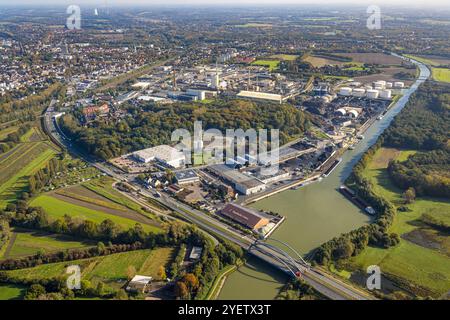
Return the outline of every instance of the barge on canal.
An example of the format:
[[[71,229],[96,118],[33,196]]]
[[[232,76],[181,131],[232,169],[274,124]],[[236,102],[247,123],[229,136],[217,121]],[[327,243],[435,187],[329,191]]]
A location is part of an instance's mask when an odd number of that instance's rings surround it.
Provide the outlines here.
[[[372,216],[376,215],[376,211],[364,201],[364,200],[357,196],[356,192],[344,185],[342,185],[339,189],[340,192],[351,201],[356,205],[366,212],[368,214]]]

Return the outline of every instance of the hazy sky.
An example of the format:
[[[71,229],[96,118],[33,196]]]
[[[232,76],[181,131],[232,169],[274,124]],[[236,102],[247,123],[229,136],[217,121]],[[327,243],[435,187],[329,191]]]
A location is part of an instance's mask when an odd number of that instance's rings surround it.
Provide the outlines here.
[[[182,4],[186,5],[193,4],[198,5],[213,4],[222,5],[226,4],[235,5],[237,4],[242,5],[268,5],[272,4],[276,5],[285,4],[340,4],[344,3],[349,4],[355,4],[364,5],[362,4],[393,5],[422,6],[426,7],[433,6],[450,7],[450,0],[12,0],[0,0],[0,5],[9,5],[32,4],[36,5],[53,4],[66,5],[71,4],[99,6],[107,3],[112,6],[119,5],[173,5]]]

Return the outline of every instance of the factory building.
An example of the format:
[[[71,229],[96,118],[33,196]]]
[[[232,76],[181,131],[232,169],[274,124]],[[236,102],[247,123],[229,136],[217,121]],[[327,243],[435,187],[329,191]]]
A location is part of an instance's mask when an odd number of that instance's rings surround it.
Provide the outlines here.
[[[257,193],[266,190],[266,184],[260,180],[254,177],[246,175],[237,170],[236,170],[229,166],[222,164],[218,164],[209,167],[209,170],[226,182],[234,186],[235,190],[244,195],[249,195]]]
[[[197,101],[198,99],[197,95],[188,94],[183,92],[177,92],[173,91],[175,92],[168,92],[167,97],[174,100],[185,101]]]
[[[330,90],[329,86],[327,85],[318,85],[320,86],[315,86],[313,89],[313,94],[316,96],[323,96],[328,94]]]
[[[265,218],[259,213],[251,209],[247,208],[234,204],[228,204],[221,210],[221,214],[230,219],[252,230],[257,230],[264,227],[270,223],[269,219]]]
[[[176,172],[175,175],[176,180],[179,185],[182,185],[195,183],[200,181],[200,179],[196,172],[193,170],[185,170],[187,171]]]
[[[198,97],[197,98],[197,100],[201,101],[206,99],[206,92],[202,90],[188,89],[186,90],[186,94],[194,96]]]
[[[137,160],[144,163],[148,163],[152,161],[157,161],[167,166],[175,168],[179,168],[185,166],[185,157],[184,153],[176,149],[166,145],[162,145],[152,148],[145,149],[133,153],[132,156]]]
[[[278,94],[267,93],[263,92],[246,91],[242,91],[236,96],[239,98],[243,98],[256,100],[260,100],[276,102],[281,104],[283,101],[283,96]]]

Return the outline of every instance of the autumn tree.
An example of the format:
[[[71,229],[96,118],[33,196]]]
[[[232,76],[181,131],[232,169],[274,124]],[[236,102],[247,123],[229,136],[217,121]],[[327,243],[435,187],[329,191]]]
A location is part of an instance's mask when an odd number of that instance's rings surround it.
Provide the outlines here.
[[[179,299],[187,299],[189,296],[189,291],[185,283],[180,281],[178,281],[175,285],[174,292],[175,296]]]
[[[165,266],[160,266],[158,272],[158,277],[162,280],[166,280],[167,278],[166,271],[164,267]]]
[[[405,203],[409,204],[413,203],[416,198],[416,193],[414,188],[410,187],[403,193],[403,198],[405,199]]]
[[[129,265],[127,269],[127,277],[130,282],[134,277],[136,274],[136,270],[135,266],[131,265]]]
[[[192,292],[198,289],[199,285],[199,281],[197,277],[193,274],[191,273],[187,273],[189,274],[184,275],[182,279],[182,280],[186,285],[190,291],[191,292]]]

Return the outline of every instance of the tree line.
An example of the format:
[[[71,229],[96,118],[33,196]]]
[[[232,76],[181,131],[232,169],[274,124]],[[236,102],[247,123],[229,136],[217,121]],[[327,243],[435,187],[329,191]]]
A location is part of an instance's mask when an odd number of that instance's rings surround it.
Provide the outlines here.
[[[392,224],[397,211],[396,207],[388,200],[374,192],[374,187],[370,181],[364,177],[363,172],[373,158],[377,150],[384,146],[403,148],[410,148],[426,150],[441,150],[418,155],[409,159],[409,164],[420,163],[448,166],[447,142],[450,136],[448,117],[450,97],[447,93],[449,86],[438,86],[427,82],[413,95],[405,108],[394,120],[390,127],[382,134],[374,145],[366,152],[355,166],[346,182],[356,191],[359,196],[367,201],[378,213],[375,222],[339,236],[323,244],[314,252],[313,259],[316,263],[326,264],[331,261],[344,259],[357,255],[369,245],[385,248],[397,245],[400,241],[398,234],[388,232]],[[434,184],[427,185],[418,180],[414,180],[420,191],[429,192],[436,196]],[[398,170],[398,163],[392,163],[390,171],[398,175],[397,182],[406,177],[399,177],[403,173]],[[405,189],[411,184],[413,179],[404,184]]]
[[[37,94],[29,96],[21,100],[14,100],[6,101],[0,104],[0,123],[3,123],[15,120],[23,122],[37,120],[37,115],[43,111],[50,99],[55,98],[62,100],[65,94],[65,87],[59,82],[54,83],[50,83],[47,88],[46,88]]]
[[[90,153],[104,159],[108,159],[137,150],[163,144],[170,144],[172,132],[177,129],[186,129],[193,133],[193,126],[195,121],[202,121],[204,129],[216,128],[225,133],[225,129],[280,129],[280,143],[285,143],[293,137],[302,135],[309,127],[309,120],[303,112],[288,104],[281,105],[269,103],[258,103],[242,100],[220,100],[208,105],[193,103],[176,103],[170,106],[149,104],[142,106],[136,106],[131,103],[123,105],[127,115],[119,121],[98,119],[86,127],[82,126],[83,116],[80,110],[75,110],[73,114],[66,115],[61,120],[61,127],[68,136],[72,137],[77,144]]]
[[[13,211],[0,212],[0,216],[14,226],[47,231],[54,233],[71,235],[79,238],[99,241],[97,246],[84,249],[71,249],[59,252],[47,253],[41,252],[35,255],[18,259],[10,259],[0,262],[0,270],[10,270],[28,268],[43,264],[84,259],[121,252],[144,249],[152,249],[158,247],[180,246],[180,250],[169,270],[170,276],[174,278],[176,283],[184,281],[186,274],[192,274],[198,282],[198,286],[187,286],[188,293],[177,297],[183,299],[195,299],[205,296],[211,284],[221,269],[243,258],[243,252],[241,248],[222,240],[216,245],[204,234],[193,226],[177,222],[165,223],[163,233],[146,233],[140,224],[123,232],[112,220],[106,220],[99,224],[89,221],[79,221],[66,215],[63,219],[50,219],[43,209],[39,208],[28,207],[25,202],[20,200]],[[204,248],[200,260],[186,267],[181,266],[185,256],[187,246],[198,246]],[[27,280],[10,278],[9,275],[0,273],[0,282],[19,283]],[[119,292],[123,299],[128,296],[123,292]],[[91,287],[90,295],[94,294],[96,289]],[[40,279],[37,283],[41,284],[46,279]],[[32,294],[29,297],[36,297],[41,296]],[[61,297],[52,295],[51,298]],[[192,275],[187,277],[192,279]],[[56,293],[60,291],[50,291]]]
[[[411,102],[406,106],[404,111],[396,118],[391,127],[387,129],[385,137],[385,144],[392,147],[403,148],[410,148],[419,151],[403,162],[393,161],[389,164],[388,171],[393,182],[402,189],[414,188],[417,195],[422,195],[450,198],[450,182],[448,172],[450,172],[450,129],[450,86],[433,83],[425,83],[411,98]]]
[[[52,158],[45,167],[40,169],[30,176],[29,177],[28,182],[29,186],[29,190],[31,194],[35,194],[41,191],[44,187],[48,185],[52,179],[59,173],[64,171],[67,169],[64,164],[64,160],[57,158]]]
[[[4,153],[10,150],[15,147],[15,146],[21,142],[21,137],[32,128],[30,124],[24,124],[19,127],[18,130],[7,135],[4,139],[0,141],[0,153]]]

